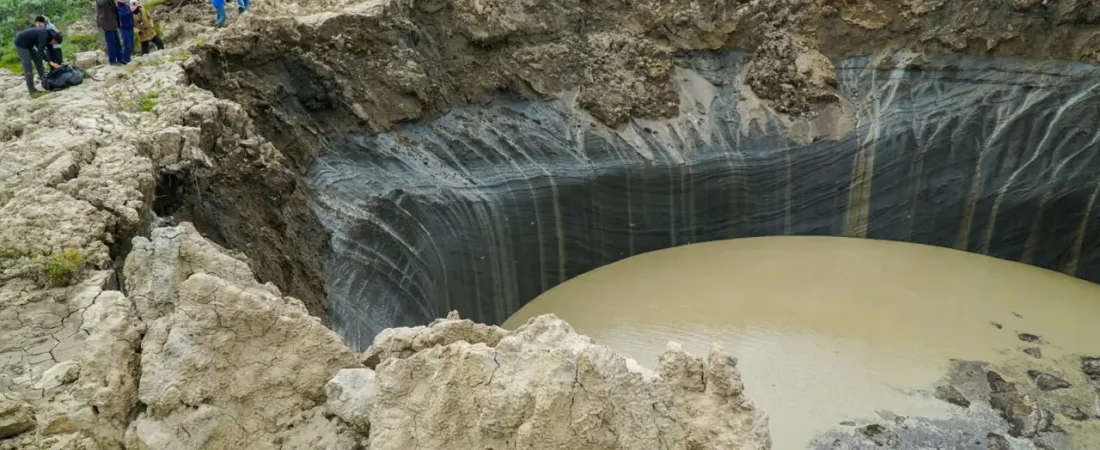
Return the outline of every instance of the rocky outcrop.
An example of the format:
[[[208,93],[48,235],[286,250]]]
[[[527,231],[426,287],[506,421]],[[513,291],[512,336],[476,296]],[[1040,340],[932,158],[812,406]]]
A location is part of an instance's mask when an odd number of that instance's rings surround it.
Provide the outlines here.
[[[155,230],[151,241],[138,237],[127,265],[128,278],[136,288],[133,297],[149,327],[142,342],[139,400],[147,407],[130,426],[130,447],[160,449],[238,448],[269,449],[282,448],[294,428],[325,399],[324,384],[340,369],[359,366],[357,359],[320,320],[309,315],[300,300],[282,296],[275,286],[254,282],[247,265],[201,237],[189,224]],[[158,289],[143,289],[153,282],[159,283]]]
[[[11,437],[19,434],[34,428],[35,424],[32,413],[31,407],[25,402],[18,398],[8,394],[0,393],[0,439]]]
[[[369,430],[370,449],[528,448],[547,449],[600,447],[610,449],[770,449],[766,418],[744,396],[735,360],[716,347],[705,359],[691,356],[675,343],[669,346],[661,357],[656,373],[575,333],[569,325],[551,315],[537,317],[513,332],[470,333],[471,340],[440,341],[442,335],[454,336],[456,329],[472,330],[465,320],[440,320],[428,327],[400,330],[378,336],[373,348],[409,348],[408,342],[440,342],[407,352],[383,352],[376,369],[353,369],[342,371],[329,383],[329,408],[339,417],[359,430]]]
[[[27,379],[43,397],[31,403],[14,394],[0,395],[0,431],[20,448],[149,449],[262,449],[457,448],[491,448],[510,442],[529,448],[579,448],[596,442],[604,448],[650,448],[769,449],[766,420],[744,396],[734,360],[716,348],[705,360],[690,356],[677,346],[669,347],[655,373],[590,341],[553,316],[542,316],[513,332],[452,317],[427,326],[385,332],[366,355],[355,355],[298,300],[283,296],[274,285],[255,282],[246,261],[200,236],[190,223],[177,226],[152,230],[151,238],[136,237],[124,269],[129,295],[96,287],[82,297],[80,334],[78,359],[56,363]],[[359,358],[372,360],[373,370],[362,366]]]

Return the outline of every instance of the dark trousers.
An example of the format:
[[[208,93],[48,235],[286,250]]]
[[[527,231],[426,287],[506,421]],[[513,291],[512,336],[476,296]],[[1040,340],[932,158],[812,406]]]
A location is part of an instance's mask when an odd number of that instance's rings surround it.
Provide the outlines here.
[[[122,63],[121,55],[122,49],[119,37],[119,30],[105,30],[104,32],[106,43],[107,53],[110,64]]]
[[[33,69],[36,69],[40,78],[45,78],[45,73],[43,65],[43,61],[37,50],[16,47],[16,52],[21,61],[23,74],[29,91],[34,92],[35,90]]]
[[[120,62],[125,63],[129,63],[133,54],[134,42],[134,28],[122,28],[120,31],[122,48],[120,58],[121,58]]]
[[[159,35],[155,35],[151,40],[141,42],[141,50],[143,55],[150,53],[150,44],[152,44],[159,50],[163,50],[164,46],[163,42]]]

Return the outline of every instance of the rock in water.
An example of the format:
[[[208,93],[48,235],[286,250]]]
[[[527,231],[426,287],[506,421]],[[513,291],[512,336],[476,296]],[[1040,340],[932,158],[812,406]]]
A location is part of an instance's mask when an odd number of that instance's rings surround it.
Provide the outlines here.
[[[1081,364],[1083,372],[1095,381],[1100,381],[1100,358],[1092,357],[1082,357]]]
[[[934,396],[939,399],[961,407],[966,408],[970,406],[970,401],[966,399],[964,395],[956,388],[950,385],[942,385],[935,388]]]
[[[873,442],[878,447],[896,448],[900,446],[900,438],[896,433],[879,424],[873,424],[859,429],[859,432]]]
[[[1041,336],[1036,335],[1029,333],[1018,333],[1018,338],[1022,341],[1032,343],[1044,343]]]
[[[990,390],[990,405],[997,410],[1009,425],[1009,434],[1014,437],[1035,437],[1041,432],[1047,431],[1053,426],[1053,414],[1048,410],[1039,406],[1037,402],[1028,395],[1020,393],[1014,384],[1005,380],[1001,375],[993,371],[987,371],[986,375]]]
[[[365,383],[359,388],[376,392],[370,412],[371,450],[408,449],[559,449],[582,448],[623,449],[770,449],[766,417],[745,398],[735,360],[716,347],[705,359],[689,355],[677,344],[669,344],[659,361],[656,373],[577,334],[568,324],[552,315],[539,316],[501,338],[496,345],[482,341],[457,341],[420,349],[404,357],[380,358],[375,377],[357,377]],[[387,349],[396,335],[423,341],[443,329],[456,326],[453,320],[440,320],[431,326],[380,335],[373,346]]]
[[[1027,374],[1039,389],[1045,391],[1049,391],[1059,389],[1065,389],[1073,386],[1065,380],[1050,374],[1034,370],[1029,370]]]

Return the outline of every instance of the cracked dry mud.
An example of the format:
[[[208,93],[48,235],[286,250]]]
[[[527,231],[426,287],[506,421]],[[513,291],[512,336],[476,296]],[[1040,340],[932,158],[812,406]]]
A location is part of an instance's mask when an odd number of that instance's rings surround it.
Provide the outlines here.
[[[672,345],[655,373],[590,342],[553,317],[543,317],[514,332],[455,319],[384,333],[364,355],[355,355],[324,324],[324,291],[318,265],[327,237],[310,213],[297,174],[309,165],[316,137],[335,130],[385,130],[399,122],[434,116],[457,104],[484,101],[501,89],[529,99],[556,97],[572,91],[594,119],[615,127],[634,117],[666,117],[676,113],[678,98],[668,83],[675,51],[740,48],[756,55],[744,76],[766,106],[798,116],[837,99],[830,59],[882,50],[944,51],[1098,61],[1097,6],[1087,1],[996,0],[975,8],[969,1],[692,1],[594,5],[577,1],[325,1],[304,3],[264,2],[220,32],[188,19],[205,11],[187,7],[163,24],[180,42],[125,68],[95,66],[86,84],[34,100],[27,98],[20,77],[0,73],[0,241],[6,250],[0,260],[0,449],[230,449],[483,448],[487,445],[561,448],[596,442],[607,448],[768,448],[766,420],[742,394],[734,361],[718,349],[699,359]],[[40,257],[74,249],[87,261],[78,281],[68,286],[44,287]],[[291,71],[315,82],[315,90],[288,99],[279,78]],[[172,220],[154,217],[158,207],[164,215],[196,223],[206,237],[189,224],[155,228]],[[1097,360],[1084,359],[1083,371],[1100,380]],[[96,55],[78,55],[82,65],[94,66]]]

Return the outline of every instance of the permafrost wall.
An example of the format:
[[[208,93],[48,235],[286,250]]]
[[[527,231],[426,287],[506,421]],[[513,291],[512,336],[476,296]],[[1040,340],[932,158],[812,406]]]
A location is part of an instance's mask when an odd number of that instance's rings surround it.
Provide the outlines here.
[[[883,64],[864,57],[845,61],[837,67],[845,113],[818,121],[847,131],[832,137],[792,138],[791,126],[772,114],[754,113],[737,82],[741,55],[728,53],[681,56],[675,78],[681,90],[681,116],[671,121],[636,121],[617,131],[598,124],[565,100],[545,102],[499,100],[487,106],[457,108],[439,119],[402,126],[390,134],[338,137],[316,160],[308,174],[316,190],[313,209],[332,232],[333,255],[324,264],[332,325],[354,346],[365,347],[377,332],[387,327],[420,324],[452,308],[478,321],[499,323],[536,295],[574,276],[631,255],[694,242],[767,235],[836,235],[907,241],[961,249],[1041,266],[1100,282],[1100,229],[1095,201],[1100,187],[1097,125],[1100,121],[1100,72],[1093,66],[957,57],[927,58],[918,62]]]

